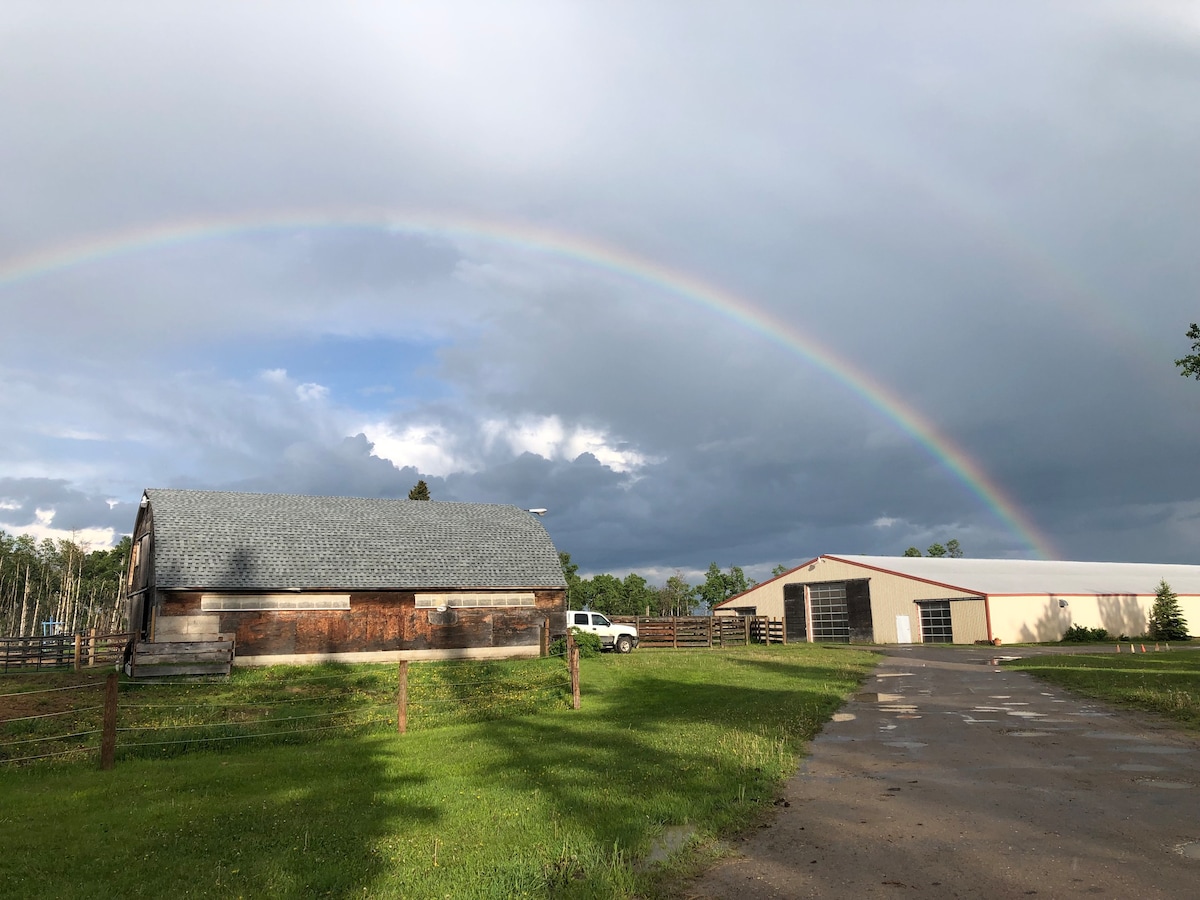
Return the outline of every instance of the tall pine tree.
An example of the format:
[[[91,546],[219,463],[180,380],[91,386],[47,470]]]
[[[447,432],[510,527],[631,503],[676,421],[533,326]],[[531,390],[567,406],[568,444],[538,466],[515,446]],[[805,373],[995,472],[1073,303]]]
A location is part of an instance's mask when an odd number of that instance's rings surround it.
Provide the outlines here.
[[[1156,591],[1156,597],[1149,616],[1149,638],[1166,641],[1173,640],[1180,641],[1189,639],[1188,627],[1180,609],[1177,597],[1168,584],[1163,578]]]

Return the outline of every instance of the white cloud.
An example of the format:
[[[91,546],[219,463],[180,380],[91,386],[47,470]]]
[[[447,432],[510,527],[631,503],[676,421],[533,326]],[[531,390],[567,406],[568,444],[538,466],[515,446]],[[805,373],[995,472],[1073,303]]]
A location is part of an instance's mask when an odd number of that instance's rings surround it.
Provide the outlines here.
[[[551,460],[571,460],[589,452],[602,464],[618,472],[631,474],[654,460],[614,439],[604,431],[579,425],[566,426],[558,415],[507,420],[490,419],[483,423],[482,430],[486,447],[505,446],[515,454],[530,452]]]
[[[55,510],[38,508],[35,512],[35,521],[19,525],[0,520],[0,529],[12,534],[29,535],[39,542],[45,539],[56,540],[69,540],[89,551],[110,548],[116,541],[116,530],[112,528],[87,527],[79,529],[63,529],[54,527]],[[0,503],[0,509],[9,510],[17,507],[4,503]]]
[[[322,385],[315,383],[304,383],[297,386],[295,389],[297,397],[302,401],[307,402],[318,402],[327,399],[330,393],[328,388]]]
[[[559,416],[525,416],[513,419],[487,418],[471,423],[458,422],[452,426],[430,422],[400,426],[382,421],[365,423],[358,428],[374,445],[373,454],[400,467],[411,466],[426,474],[444,476],[455,473],[478,472],[492,462],[530,453],[551,461],[571,461],[586,453],[592,454],[603,465],[619,473],[631,474],[656,460],[615,440],[603,430],[579,425],[566,426]]]
[[[387,422],[374,422],[361,425],[359,429],[373,445],[372,455],[389,461],[399,467],[412,466],[423,474],[443,476],[456,472],[473,471],[474,464],[455,455],[451,448],[457,443],[450,431],[439,425],[415,425],[399,428]]]

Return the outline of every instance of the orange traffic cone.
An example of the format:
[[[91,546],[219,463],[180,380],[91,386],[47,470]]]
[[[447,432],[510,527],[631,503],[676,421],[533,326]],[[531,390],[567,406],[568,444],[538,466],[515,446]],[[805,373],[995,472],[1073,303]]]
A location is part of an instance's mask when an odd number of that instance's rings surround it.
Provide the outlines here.
[[[1121,645],[1118,643],[1116,646],[1116,652],[1119,653],[1121,652]]]
[[[1141,644],[1141,652],[1143,653],[1147,653],[1146,649],[1145,644]]]

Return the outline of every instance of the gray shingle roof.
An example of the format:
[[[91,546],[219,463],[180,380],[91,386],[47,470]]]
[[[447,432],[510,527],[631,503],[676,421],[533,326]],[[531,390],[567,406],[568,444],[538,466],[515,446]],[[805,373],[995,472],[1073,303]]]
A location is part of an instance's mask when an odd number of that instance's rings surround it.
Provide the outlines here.
[[[564,588],[565,582],[555,546],[537,517],[517,507],[504,505],[162,489],[145,491],[153,517],[155,574],[158,587],[240,590],[314,589]]]

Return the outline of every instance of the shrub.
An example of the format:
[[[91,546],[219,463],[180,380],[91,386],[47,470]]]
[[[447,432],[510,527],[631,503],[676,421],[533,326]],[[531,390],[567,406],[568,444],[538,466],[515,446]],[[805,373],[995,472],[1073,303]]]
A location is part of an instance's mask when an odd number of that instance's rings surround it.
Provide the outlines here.
[[[1111,640],[1109,632],[1104,628],[1090,628],[1079,625],[1069,627],[1061,639],[1061,642],[1077,642],[1081,643],[1104,642]]]
[[[588,658],[598,656],[602,650],[602,646],[599,636],[590,632],[585,632],[573,627],[571,631],[580,650],[580,658]],[[561,636],[552,641],[549,645],[548,651],[550,655],[566,655],[566,636]]]

